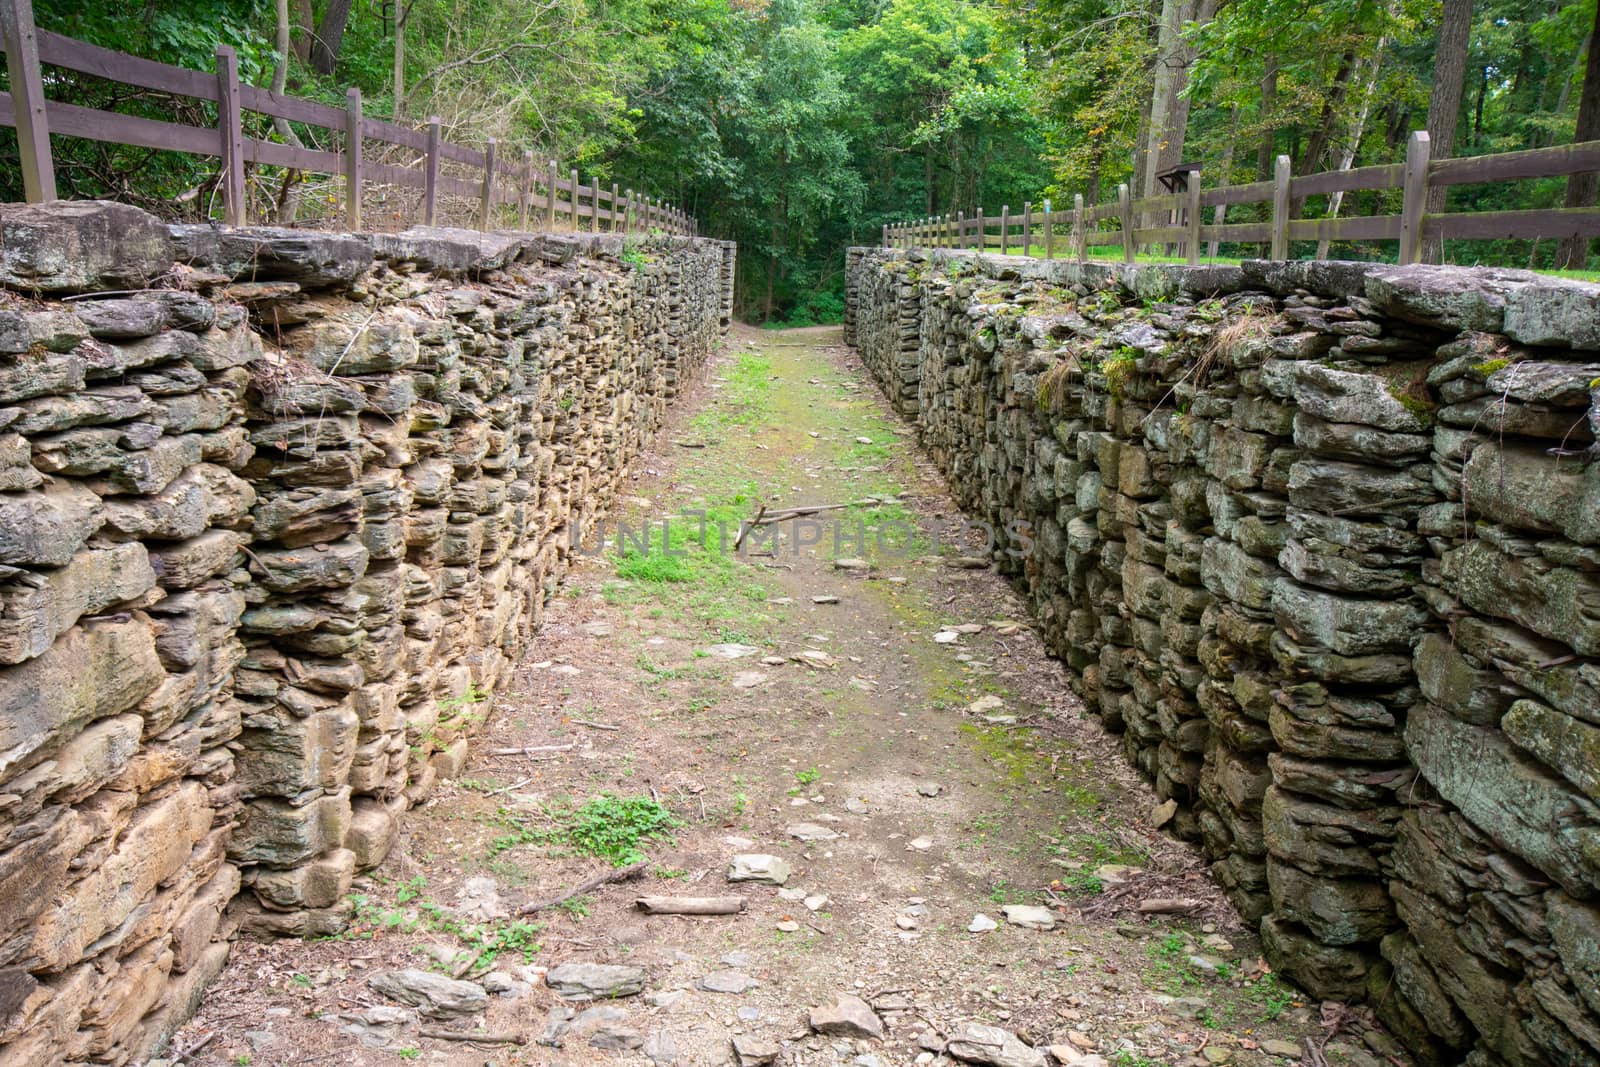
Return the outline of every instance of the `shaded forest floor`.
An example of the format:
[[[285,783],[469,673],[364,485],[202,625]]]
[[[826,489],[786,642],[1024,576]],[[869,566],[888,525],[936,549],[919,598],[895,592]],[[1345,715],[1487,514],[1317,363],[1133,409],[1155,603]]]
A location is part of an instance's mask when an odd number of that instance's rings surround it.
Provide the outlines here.
[[[1381,1064],[1353,1031],[1329,1036],[1318,1010],[1264,968],[1256,938],[1208,882],[1198,853],[1152,827],[1155,796],[1120,760],[1118,742],[1084,714],[1004,581],[934,531],[959,516],[942,483],[833,328],[782,332],[737,330],[727,352],[679,407],[619,510],[632,529],[653,521],[653,552],[585,557],[574,566],[513,686],[496,695],[470,765],[405,818],[402,840],[383,867],[358,883],[357,922],[343,938],[244,943],[175,1048],[215,1034],[190,1064],[703,1065],[745,1062],[872,1067],[948,1062],[943,1040],[967,1022],[1003,1027],[1065,1062],[1124,1065],[1295,1063]],[[490,987],[487,1010],[446,1021],[414,1020],[368,984],[373,975],[400,968],[431,970]],[[643,995],[567,1006],[543,981],[546,970],[574,961],[642,968]],[[796,549],[791,525],[777,545],[733,555],[737,522],[767,508],[848,502],[855,506],[817,515],[819,545]],[[807,1014],[844,992],[870,1003],[887,1030],[884,1041],[813,1032]],[[743,913],[715,917],[647,916],[633,906],[640,895],[741,896]],[[645,871],[524,919],[517,909],[644,855]],[[726,880],[734,855],[772,854],[792,869],[783,888]],[[702,549],[696,520],[672,522],[675,557],[660,553],[660,521],[688,508],[729,523],[726,554],[713,524]],[[480,1046],[422,1036],[421,1028],[477,1026],[527,1043]],[[1140,912],[1154,897],[1187,900],[1184,914]],[[833,546],[834,527],[867,537]],[[1009,919],[1044,918],[1053,929],[1026,928]]]

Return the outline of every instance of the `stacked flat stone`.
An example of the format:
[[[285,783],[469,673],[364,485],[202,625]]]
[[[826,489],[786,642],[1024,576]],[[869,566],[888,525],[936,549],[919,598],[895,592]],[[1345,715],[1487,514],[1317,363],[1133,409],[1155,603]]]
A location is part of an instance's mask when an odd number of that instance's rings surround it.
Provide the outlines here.
[[[1598,1063],[1600,1056],[1600,594],[1600,357],[1600,288],[1514,272],[1328,263],[1245,263],[1242,268],[1100,267],[960,254],[851,250],[846,289],[856,344],[893,401],[905,397],[904,315],[919,308],[916,428],[965,508],[1009,534],[995,545],[996,563],[1019,580],[1049,647],[1069,665],[1078,690],[1162,797],[1180,801],[1170,829],[1200,842],[1223,889],[1260,931],[1273,967],[1321,998],[1364,998],[1422,1060],[1487,1066]]]
[[[351,877],[383,860],[396,837],[398,816],[462,766],[494,692],[527,646],[580,522],[602,516],[678,390],[697,373],[722,333],[731,244],[676,238],[646,241],[637,268],[619,262],[624,240],[430,230],[367,236],[167,226],[114,203],[6,207],[0,263],[0,441],[0,918],[0,1064],[119,1063],[141,1060],[189,1015],[236,932],[331,933],[348,916]]]

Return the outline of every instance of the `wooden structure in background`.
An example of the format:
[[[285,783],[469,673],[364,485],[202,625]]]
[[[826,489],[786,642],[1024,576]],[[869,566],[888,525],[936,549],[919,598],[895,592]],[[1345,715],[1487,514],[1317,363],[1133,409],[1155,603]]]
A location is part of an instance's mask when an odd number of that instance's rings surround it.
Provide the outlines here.
[[[1287,259],[1291,241],[1398,241],[1398,263],[1418,263],[1424,243],[1432,239],[1551,239],[1600,237],[1600,207],[1453,213],[1426,213],[1428,189],[1444,186],[1566,176],[1600,170],[1600,141],[1483,156],[1430,160],[1428,133],[1419,130],[1411,135],[1405,162],[1293,176],[1289,156],[1278,155],[1273,180],[1202,190],[1200,168],[1190,170],[1184,191],[1134,200],[1125,184],[1119,187],[1117,202],[1085,208],[1080,194],[1071,213],[1053,211],[1048,200],[1038,216],[1043,226],[1043,256],[1053,259],[1055,227],[1070,225],[1070,247],[1075,258],[1086,260],[1088,247],[1120,246],[1122,261],[1133,264],[1138,247],[1156,244],[1182,244],[1188,264],[1198,264],[1203,242],[1262,243],[1271,259]],[[1029,256],[1038,237],[1033,214],[1025,210],[1020,234],[1015,232],[1018,219],[1003,207],[999,216],[952,214],[884,230],[885,247],[997,248],[1006,254],[1016,240]],[[1307,219],[1293,219],[1291,206],[1311,196],[1353,191],[1401,189],[1401,214]],[[1271,204],[1267,221],[1205,224],[1203,210],[1250,203]],[[1138,227],[1136,218],[1165,217],[1178,220],[1166,226]],[[1103,231],[1099,225],[1115,221],[1117,228]]]
[[[354,232],[362,229],[361,192],[368,182],[420,189],[420,223],[435,225],[440,192],[476,199],[479,206],[474,220],[481,229],[496,229],[498,224],[527,226],[530,204],[542,204],[545,224],[553,230],[562,216],[571,230],[648,232],[652,227],[668,234],[695,235],[696,221],[678,209],[603,188],[597,178],[582,186],[574,168],[564,181],[552,160],[546,173],[526,150],[517,162],[498,158],[492,138],[482,152],[443,140],[437,117],[418,130],[364,115],[359,89],[350,88],[344,109],[240,83],[234,50],[220,45],[215,72],[202,72],[120,53],[34,27],[31,0],[0,0],[0,40],[4,46],[11,93],[0,92],[0,124],[17,129],[26,201],[41,202],[57,199],[49,136],[53,134],[219,159],[223,222],[240,226],[249,222],[245,166],[255,164],[344,177],[345,226]],[[217,105],[218,127],[198,127],[50,101],[44,96],[43,66],[53,66],[143,89],[199,99]],[[275,117],[332,132],[339,147],[336,151],[299,147],[245,135],[244,112]],[[417,153],[409,166],[366,161],[364,141],[399,146]],[[479,173],[477,180],[441,173],[442,161]]]

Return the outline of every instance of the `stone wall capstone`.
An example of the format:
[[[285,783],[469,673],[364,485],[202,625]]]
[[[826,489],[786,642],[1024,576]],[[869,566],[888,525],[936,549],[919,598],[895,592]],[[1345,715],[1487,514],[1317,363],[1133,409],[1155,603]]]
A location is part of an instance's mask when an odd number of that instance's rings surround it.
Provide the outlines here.
[[[1171,829],[1203,847],[1217,881],[1260,932],[1271,964],[1319,998],[1366,999],[1422,1063],[1509,1067],[1600,1064],[1600,461],[1600,287],[1514,271],[1307,262],[1245,262],[1241,267],[1116,267],[954,253],[852,249],[847,257],[847,332],[890,400],[913,423],[964,507],[1000,531],[1023,531],[1031,543],[1002,538],[995,559],[1022,586],[1050,648],[1070,666],[1076,688],[1163,798],[1180,802]]]
[[[305,934],[335,931],[347,916],[352,875],[382,861],[395,839],[398,815],[463,766],[489,697],[529,643],[579,524],[603,515],[676,394],[711,354],[727,324],[734,246],[683,238],[625,239],[421,229],[391,236],[173,226],[121,204],[0,205],[0,749],[0,1065],[139,1062],[182,1022],[225,962],[233,933]]]

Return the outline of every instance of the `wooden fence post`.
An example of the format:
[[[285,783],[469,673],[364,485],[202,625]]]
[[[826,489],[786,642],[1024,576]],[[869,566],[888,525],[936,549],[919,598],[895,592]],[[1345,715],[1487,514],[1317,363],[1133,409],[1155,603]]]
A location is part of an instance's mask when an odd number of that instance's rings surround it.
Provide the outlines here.
[[[577,168],[570,168],[570,226],[571,232],[576,233],[579,229],[578,194],[579,184],[579,172]]]
[[[1421,258],[1428,186],[1427,178],[1431,154],[1431,142],[1428,132],[1421,130],[1413,132],[1408,143],[1403,175],[1403,199],[1399,245],[1398,262],[1403,265],[1420,263]]]
[[[1087,237],[1083,197],[1080,193],[1074,195],[1073,227],[1072,240],[1077,261],[1082,264],[1087,262]]]
[[[522,158],[522,166],[519,183],[518,214],[518,232],[526,232],[528,227],[528,219],[533,190],[533,151],[525,149]]]
[[[1136,255],[1132,209],[1129,188],[1125,182],[1118,186],[1118,198],[1120,219],[1122,230],[1123,262],[1129,264],[1134,263]]]
[[[494,178],[496,161],[497,139],[492,137],[487,140],[485,152],[481,193],[480,222],[480,231],[490,231],[493,216]]]
[[[1053,223],[1051,201],[1047,198],[1044,202],[1043,214],[1044,236],[1044,255],[1046,260],[1053,259]]]
[[[596,176],[591,176],[591,205],[592,209],[590,231],[592,233],[597,233],[599,229],[600,201],[600,179]]]
[[[547,230],[553,232],[556,227],[556,205],[558,178],[558,162],[552,159],[549,166],[548,186],[547,221]]]
[[[362,170],[362,98],[359,88],[351,87],[347,92],[345,145],[346,213],[346,226],[352,232],[359,232],[361,228]]]
[[[611,214],[610,231],[614,233],[618,230],[620,204],[618,183],[613,182],[611,186]]]
[[[965,229],[966,231],[966,215],[964,209],[956,213],[954,244],[955,249],[961,250],[965,248],[966,240]]]
[[[1201,188],[1201,170],[1195,169],[1188,173],[1187,195],[1185,220],[1186,228],[1186,260],[1189,265],[1197,265],[1199,261],[1201,216],[1200,198]]]
[[[632,232],[636,221],[633,217],[635,208],[633,190],[629,187],[625,192],[625,207],[622,221],[623,221],[624,232]]]
[[[1025,201],[1023,217],[1022,247],[1022,256],[1031,256],[1033,229],[1032,208],[1031,201]]]
[[[218,83],[218,113],[221,150],[225,224],[232,226],[244,226],[246,213],[243,140],[237,56],[232,46],[218,45],[215,52]]]
[[[44,92],[31,0],[0,0],[0,34],[3,38],[16,133],[19,145],[25,200],[30,203],[50,202],[57,198]]]
[[[1000,252],[1002,256],[1009,254],[1009,231],[1010,221],[1008,205],[1002,205],[1000,220]]]
[[[437,186],[440,162],[441,128],[441,119],[437,116],[431,116],[428,121],[427,144],[424,183],[423,218],[425,226],[435,226],[437,201]]]
[[[1290,209],[1290,188],[1292,165],[1290,156],[1280,154],[1276,159],[1272,208],[1270,260],[1284,260],[1288,259],[1288,240],[1287,231]]]

